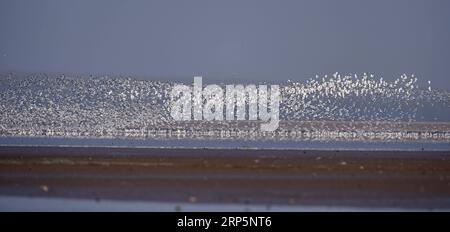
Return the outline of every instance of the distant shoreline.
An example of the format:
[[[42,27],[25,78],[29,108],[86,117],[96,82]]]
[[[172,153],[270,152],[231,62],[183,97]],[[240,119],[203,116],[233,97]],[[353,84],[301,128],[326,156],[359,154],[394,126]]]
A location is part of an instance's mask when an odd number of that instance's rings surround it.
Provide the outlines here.
[[[198,138],[194,139],[184,138],[179,139],[175,138],[170,139],[158,138],[111,138],[67,137],[29,136],[0,136],[0,147],[18,146],[23,147],[64,147],[73,148],[77,147],[96,148],[142,148],[165,149],[229,149],[252,150],[326,150],[333,151],[337,150],[348,151],[354,150],[357,151],[450,151],[450,143],[446,141],[361,141],[332,141],[310,140],[260,140],[230,139],[204,139]]]

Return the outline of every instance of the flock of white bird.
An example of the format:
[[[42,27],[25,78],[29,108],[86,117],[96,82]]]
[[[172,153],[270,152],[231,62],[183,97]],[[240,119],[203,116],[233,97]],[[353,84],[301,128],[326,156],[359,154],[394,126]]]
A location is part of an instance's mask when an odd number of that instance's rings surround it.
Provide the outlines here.
[[[55,77],[40,74],[27,76],[7,75],[0,76],[0,136],[51,136],[74,137],[149,137],[150,132],[158,131],[163,134],[178,137],[179,125],[172,129],[173,121],[170,116],[170,91],[175,82],[142,80],[131,78],[107,77],[69,77],[64,75]],[[313,78],[305,82],[296,82],[288,81],[280,84],[282,100],[280,107],[280,120],[289,122],[304,121],[390,121],[395,122],[430,121],[450,122],[450,91],[432,89],[430,84],[420,87],[418,77],[403,75],[397,79],[388,82],[371,74],[355,75],[341,75],[337,73],[332,75]],[[288,139],[293,133],[282,133],[283,127],[276,133]],[[257,134],[251,139],[265,139],[268,134]],[[227,130],[239,133],[242,128],[232,128],[231,123]],[[208,127],[203,130],[214,130],[214,128]],[[321,133],[318,127],[314,133]],[[328,135],[331,131],[322,131]]]
[[[409,77],[404,75],[397,79],[392,81],[387,81],[382,78],[376,78],[372,75],[363,74],[362,76],[354,75],[342,75],[336,73],[331,76],[316,77],[307,81],[306,83],[294,82],[289,81],[287,85],[283,88],[283,95],[284,107],[281,109],[287,120],[329,120],[376,121],[399,121],[403,120],[410,121],[417,119],[416,114],[423,105],[431,103],[429,98],[433,93],[430,85],[425,88],[419,88],[418,79],[413,75]]]

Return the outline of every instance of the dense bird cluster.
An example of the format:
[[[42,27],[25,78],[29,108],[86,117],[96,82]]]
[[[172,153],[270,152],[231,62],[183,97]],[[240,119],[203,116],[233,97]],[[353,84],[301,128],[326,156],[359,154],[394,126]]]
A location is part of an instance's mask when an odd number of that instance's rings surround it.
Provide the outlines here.
[[[361,76],[355,75],[348,75],[342,76],[337,73],[331,76],[317,77],[309,80],[305,83],[291,82],[284,86],[283,91],[283,103],[281,109],[284,120],[329,120],[333,121],[337,120],[356,121],[450,121],[450,99],[450,95],[448,91],[431,90],[431,85],[424,88],[420,88],[417,82],[417,78],[413,76],[409,77],[405,75],[391,82],[386,81],[381,78],[376,78],[372,75],[365,74]],[[424,111],[431,107],[433,108],[433,116]]]
[[[175,82],[164,82],[114,77],[72,77],[64,76],[50,77],[46,75],[33,75],[24,77],[15,75],[3,75],[0,79],[0,135],[49,135],[86,137],[95,136],[113,136],[122,131],[145,131],[161,128],[170,128],[173,123],[170,113],[170,91]],[[313,78],[304,83],[290,82],[280,83],[282,100],[280,107],[280,120],[289,122],[302,121],[431,121],[450,122],[450,91],[431,89],[431,85],[420,87],[416,77],[404,75],[393,81],[388,81],[365,74],[363,76],[349,75],[342,76],[337,73],[331,76]]]

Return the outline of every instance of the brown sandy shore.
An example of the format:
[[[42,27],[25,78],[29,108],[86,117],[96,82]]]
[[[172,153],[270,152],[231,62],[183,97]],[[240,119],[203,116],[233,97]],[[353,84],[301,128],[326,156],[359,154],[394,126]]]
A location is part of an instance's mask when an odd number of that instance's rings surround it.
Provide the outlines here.
[[[221,204],[307,206],[341,206],[373,208],[388,207],[407,209],[450,209],[450,156],[449,152],[429,151],[323,151],[275,150],[199,149],[111,148],[47,147],[11,147],[1,146],[0,151],[0,196],[46,197],[53,198],[138,201],[165,202],[182,202],[196,204]]]

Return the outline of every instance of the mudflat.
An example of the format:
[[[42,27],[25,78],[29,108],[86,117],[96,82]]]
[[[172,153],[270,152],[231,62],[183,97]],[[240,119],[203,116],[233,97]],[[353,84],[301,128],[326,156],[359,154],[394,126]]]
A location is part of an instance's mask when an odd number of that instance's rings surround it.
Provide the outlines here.
[[[445,151],[363,151],[232,149],[181,149],[137,148],[73,147],[36,147],[0,146],[0,196],[51,197],[78,199],[172,202],[186,202],[198,204],[246,204],[319,206],[386,207],[420,209],[450,209],[450,153]]]

